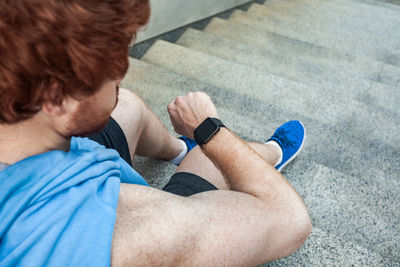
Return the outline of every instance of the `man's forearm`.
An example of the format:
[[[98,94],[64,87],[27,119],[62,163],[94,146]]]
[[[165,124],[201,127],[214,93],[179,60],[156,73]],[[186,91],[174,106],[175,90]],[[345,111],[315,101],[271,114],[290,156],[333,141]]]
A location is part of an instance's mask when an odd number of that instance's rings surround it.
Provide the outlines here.
[[[243,192],[265,199],[278,198],[277,194],[297,194],[286,180],[272,165],[267,162],[258,154],[232,132],[225,128],[221,128],[219,132],[213,136],[211,140],[202,146],[204,152],[222,172],[230,185],[232,190]]]

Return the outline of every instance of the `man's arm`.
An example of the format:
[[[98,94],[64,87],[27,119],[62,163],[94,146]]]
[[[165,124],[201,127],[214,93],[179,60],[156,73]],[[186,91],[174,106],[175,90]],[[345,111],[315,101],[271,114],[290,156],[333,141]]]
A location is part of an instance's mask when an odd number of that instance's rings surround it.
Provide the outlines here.
[[[304,242],[310,232],[311,226],[307,211],[300,197],[283,177],[254,151],[227,129],[222,128],[203,148],[204,153],[212,160],[225,176],[234,191],[215,191],[198,194],[188,198],[184,198],[154,189],[131,185],[122,185],[113,242],[112,261],[113,265],[196,266],[212,266],[216,265],[237,266],[250,266],[292,254]],[[194,129],[207,116],[216,117],[211,101],[201,94],[192,94],[175,101],[176,106],[169,106],[172,122],[179,133],[191,136]]]

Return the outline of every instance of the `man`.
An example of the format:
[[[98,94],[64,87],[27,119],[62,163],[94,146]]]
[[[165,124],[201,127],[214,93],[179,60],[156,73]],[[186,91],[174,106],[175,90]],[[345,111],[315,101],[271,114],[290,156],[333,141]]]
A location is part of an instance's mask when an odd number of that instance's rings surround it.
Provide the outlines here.
[[[167,107],[176,133],[186,136],[176,140],[164,127],[138,96],[124,89],[120,90],[118,99],[119,84],[128,67],[128,46],[138,29],[148,22],[150,8],[147,0],[115,0],[111,1],[79,0],[60,1],[50,0],[0,0],[0,266],[177,266],[251,266],[289,255],[299,248],[312,230],[308,213],[301,198],[278,171],[297,155],[304,141],[305,132],[302,124],[297,121],[286,123],[264,144],[244,142],[221,123],[215,107],[207,95],[198,91],[177,98]],[[179,165],[176,172],[164,190],[152,189],[131,166],[135,154],[167,160]],[[193,138],[200,146],[193,147]],[[107,149],[96,142],[115,149]],[[72,137],[89,135],[89,138]]]

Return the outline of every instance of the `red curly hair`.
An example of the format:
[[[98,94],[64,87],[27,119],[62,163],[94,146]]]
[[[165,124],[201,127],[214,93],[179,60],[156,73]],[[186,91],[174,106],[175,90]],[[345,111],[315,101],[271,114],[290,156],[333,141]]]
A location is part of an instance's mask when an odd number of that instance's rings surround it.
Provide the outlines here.
[[[128,54],[128,46],[134,39],[139,28],[148,22],[150,15],[150,7],[149,0],[0,0],[0,123],[13,124],[30,118],[41,109],[41,105],[45,100],[58,104],[67,96],[76,97],[93,95],[107,79],[117,79],[123,77],[129,67]]]

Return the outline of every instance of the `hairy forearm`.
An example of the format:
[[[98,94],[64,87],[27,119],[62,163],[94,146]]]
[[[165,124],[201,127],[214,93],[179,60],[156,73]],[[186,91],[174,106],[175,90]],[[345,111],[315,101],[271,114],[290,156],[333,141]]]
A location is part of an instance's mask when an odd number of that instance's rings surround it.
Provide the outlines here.
[[[307,238],[311,230],[311,222],[306,208],[301,198],[285,178],[270,164],[266,161],[250,147],[233,133],[225,128],[221,128],[219,132],[207,143],[202,146],[205,153],[214,163],[220,170],[231,186],[231,190],[238,191],[252,196],[258,199],[262,203],[260,213],[259,219],[265,223],[265,228],[260,227],[258,230],[260,235],[265,237],[266,250],[274,251],[272,259],[274,259],[286,256],[296,251],[299,247]],[[271,260],[271,258],[267,257],[263,260]],[[270,246],[271,242],[275,245]]]
[[[249,194],[264,199],[278,199],[280,194],[297,194],[286,180],[272,165],[267,162],[244,142],[233,133],[225,128],[221,128],[219,132],[207,143],[202,146],[204,152],[214,163],[221,171],[231,188],[233,190]]]

